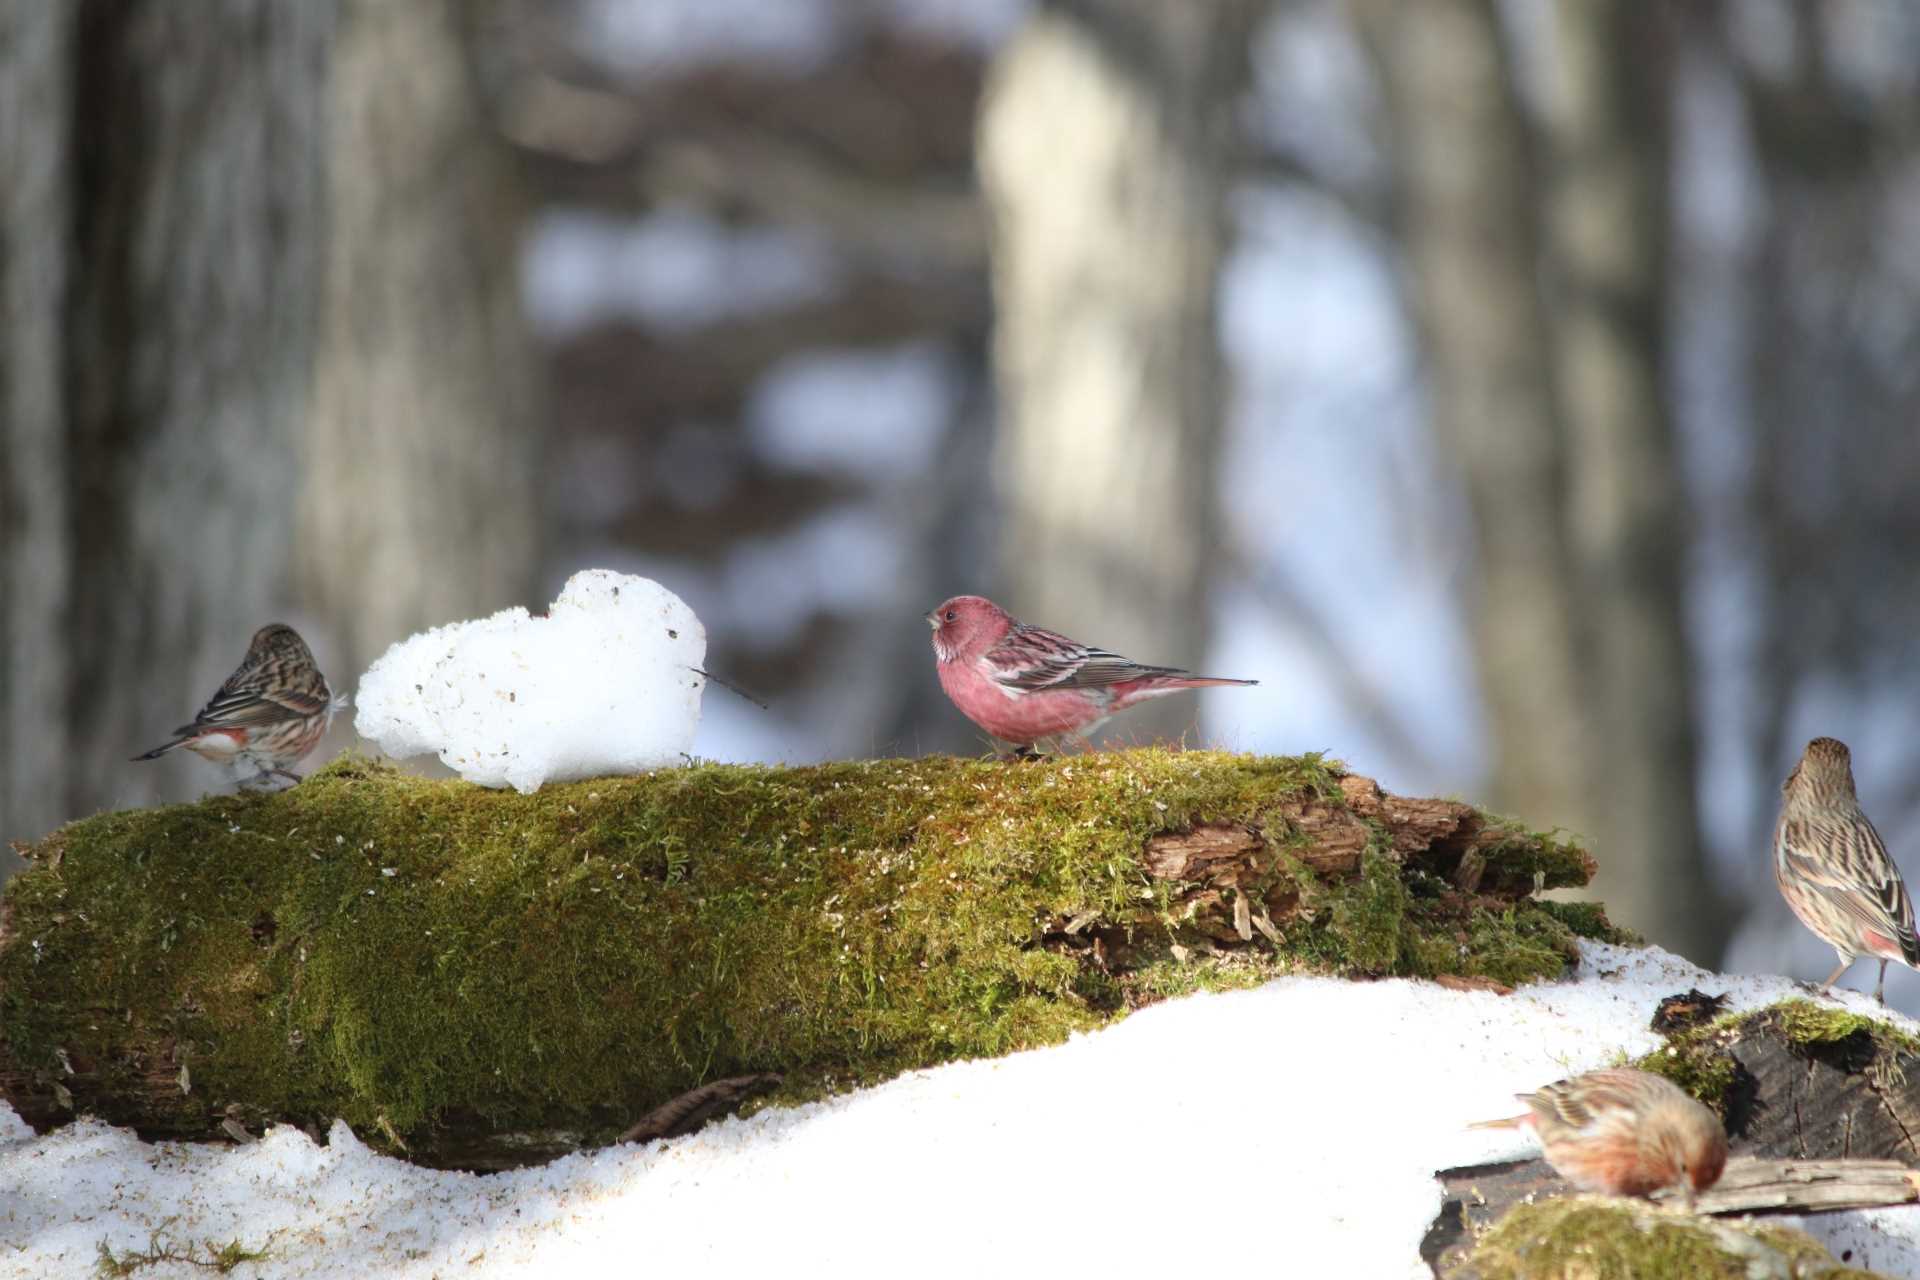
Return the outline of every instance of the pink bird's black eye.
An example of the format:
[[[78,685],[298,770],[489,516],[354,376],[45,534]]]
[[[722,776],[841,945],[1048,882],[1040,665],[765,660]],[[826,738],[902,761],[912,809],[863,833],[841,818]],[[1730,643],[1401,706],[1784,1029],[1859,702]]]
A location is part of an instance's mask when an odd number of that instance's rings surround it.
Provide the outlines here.
[[[954,610],[947,610],[944,616],[945,621],[952,622],[957,620],[957,612]]]

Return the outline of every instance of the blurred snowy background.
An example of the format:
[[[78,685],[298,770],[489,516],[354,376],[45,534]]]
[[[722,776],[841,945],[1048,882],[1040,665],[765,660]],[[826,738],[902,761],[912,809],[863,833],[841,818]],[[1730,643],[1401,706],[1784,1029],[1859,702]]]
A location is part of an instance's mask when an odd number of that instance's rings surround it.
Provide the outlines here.
[[[550,598],[581,567],[647,573],[685,597],[709,627],[711,668],[770,699],[771,712],[710,689],[697,752],[716,759],[790,761],[982,748],[936,688],[922,611],[961,590],[1132,656],[1263,681],[1129,714],[1108,737],[1334,754],[1399,791],[1458,793],[1593,841],[1615,918],[1704,963],[1819,977],[1831,959],[1777,901],[1766,853],[1779,782],[1809,735],[1851,742],[1865,805],[1910,873],[1920,871],[1920,420],[1920,9],[1890,0],[1605,3],[1349,0],[232,0],[217,6],[0,3],[0,514],[0,836],[30,838],[79,813],[196,796],[212,781],[190,758],[134,768],[125,758],[192,714],[270,618],[298,625],[340,687],[413,630]]]

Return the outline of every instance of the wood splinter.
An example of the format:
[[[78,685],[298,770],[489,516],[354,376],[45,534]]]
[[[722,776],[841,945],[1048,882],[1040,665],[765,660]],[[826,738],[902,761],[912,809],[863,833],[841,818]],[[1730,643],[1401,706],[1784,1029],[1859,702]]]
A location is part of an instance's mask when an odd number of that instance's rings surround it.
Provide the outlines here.
[[[643,1142],[691,1134],[719,1115],[730,1112],[752,1097],[777,1087],[784,1078],[778,1073],[764,1072],[714,1081],[686,1092],[653,1109],[620,1136],[619,1142]]]

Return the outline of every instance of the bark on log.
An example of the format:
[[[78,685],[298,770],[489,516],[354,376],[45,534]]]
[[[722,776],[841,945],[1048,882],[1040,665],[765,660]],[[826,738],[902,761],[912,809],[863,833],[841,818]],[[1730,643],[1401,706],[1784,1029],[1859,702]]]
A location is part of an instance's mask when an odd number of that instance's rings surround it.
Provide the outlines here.
[[[1560,973],[1577,929],[1608,929],[1594,909],[1534,901],[1532,889],[1584,883],[1592,862],[1582,851],[1503,825],[1458,802],[1404,799],[1305,760],[1143,750],[1021,765],[937,758],[784,769],[708,766],[553,787],[529,797],[409,777],[349,759],[279,795],[230,797],[75,822],[40,843],[0,904],[0,1094],[36,1129],[87,1110],[154,1136],[201,1137],[282,1120],[320,1128],[337,1115],[368,1139],[426,1163],[483,1169],[522,1164],[619,1133],[636,1115],[716,1078],[778,1070],[785,1101],[820,1095],[923,1065],[1054,1042],[1172,992],[1254,982],[1291,969],[1521,980]],[[1482,868],[1474,892],[1448,880],[1469,864]]]
[[[1920,1167],[1920,1052],[1906,1039],[1876,1033],[1870,1021],[1807,1002],[1796,1002],[1740,1020],[1733,1028],[1716,1035],[1714,1048],[1732,1061],[1734,1076],[1726,1094],[1729,1131],[1744,1149],[1759,1155],[1801,1159],[1844,1158],[1889,1158]],[[1823,1027],[1815,1020],[1824,1015],[1833,1019]]]

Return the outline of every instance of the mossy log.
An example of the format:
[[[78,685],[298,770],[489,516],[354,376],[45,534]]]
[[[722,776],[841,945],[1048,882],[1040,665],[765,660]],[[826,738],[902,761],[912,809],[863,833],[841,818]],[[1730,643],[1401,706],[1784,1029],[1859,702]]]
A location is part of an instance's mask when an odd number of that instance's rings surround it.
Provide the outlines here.
[[[0,1093],[37,1129],[87,1110],[154,1136],[205,1137],[278,1120],[317,1126],[340,1116],[370,1140],[429,1164],[496,1169],[612,1138],[653,1107],[718,1077],[779,1072],[778,1102],[812,1097],[925,1065],[1051,1043],[1170,993],[1250,983],[1287,971],[1461,978],[1507,984],[1562,972],[1577,934],[1610,935],[1598,907],[1536,901],[1535,889],[1584,884],[1593,866],[1585,852],[1448,800],[1405,800],[1321,760],[1145,750],[1022,764],[932,757],[789,769],[709,765],[546,788],[532,797],[422,779],[350,757],[283,793],[105,815],[68,825],[33,848],[0,907]]]
[[[1676,1213],[1635,1201],[1580,1196],[1519,1205],[1494,1228],[1463,1263],[1445,1273],[1449,1280],[1568,1280],[1572,1277],[1629,1277],[1656,1280],[1888,1280],[1873,1272],[1844,1265],[1804,1232],[1765,1223],[1734,1223]]]
[[[1723,1116],[1735,1158],[1725,1179],[1697,1201],[1700,1213],[1813,1212],[1920,1201],[1920,1145],[1920,1043],[1885,1023],[1829,1004],[1793,999],[1743,1014],[1714,1017],[1671,1031],[1667,1045],[1634,1064],[1672,1079]],[[1442,1210],[1429,1231],[1422,1251],[1436,1275],[1455,1276],[1477,1240],[1515,1208],[1545,1195],[1565,1195],[1568,1187],[1543,1161],[1535,1159],[1442,1170],[1436,1175],[1447,1193]],[[1692,991],[1662,1003],[1714,1007],[1719,1000]]]

